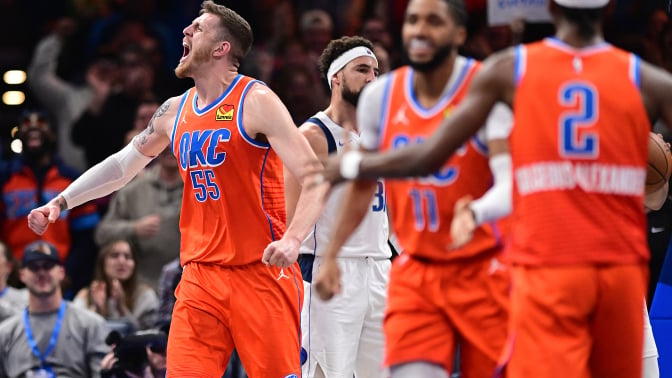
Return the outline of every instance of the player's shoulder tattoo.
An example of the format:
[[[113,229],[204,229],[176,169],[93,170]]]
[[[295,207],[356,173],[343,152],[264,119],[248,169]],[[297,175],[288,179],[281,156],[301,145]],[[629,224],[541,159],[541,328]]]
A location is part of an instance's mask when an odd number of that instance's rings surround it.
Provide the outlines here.
[[[141,132],[134,140],[135,140],[137,144],[142,145],[146,144],[148,136],[154,133],[155,130],[154,125],[154,120],[162,116],[166,113],[170,106],[172,99],[168,99],[157,109],[150,120],[148,125],[146,129]]]
[[[154,132],[154,128],[153,121],[157,118],[161,117],[162,116],[166,113],[170,106],[171,102],[172,99],[168,99],[156,110],[149,123],[147,129],[148,134],[150,134]]]

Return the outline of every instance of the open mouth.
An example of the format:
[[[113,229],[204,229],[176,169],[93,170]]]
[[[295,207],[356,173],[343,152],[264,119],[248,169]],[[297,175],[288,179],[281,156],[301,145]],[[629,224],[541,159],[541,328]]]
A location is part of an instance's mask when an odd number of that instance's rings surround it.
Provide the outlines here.
[[[432,44],[427,41],[422,39],[414,38],[409,42],[408,47],[408,52],[412,54],[419,54],[419,55],[431,53],[433,50]]]
[[[183,43],[183,54],[181,60],[180,58],[180,62],[184,61],[186,59],[190,52],[190,46],[185,43]]]

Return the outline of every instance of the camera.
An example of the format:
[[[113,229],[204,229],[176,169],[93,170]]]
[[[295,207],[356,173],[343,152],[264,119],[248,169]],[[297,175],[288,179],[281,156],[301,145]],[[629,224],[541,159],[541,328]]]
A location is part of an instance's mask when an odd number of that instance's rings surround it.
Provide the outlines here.
[[[104,377],[111,377],[122,378],[127,376],[125,372],[137,373],[142,372],[148,363],[148,358],[146,348],[155,353],[165,353],[167,345],[167,333],[160,329],[151,329],[149,330],[139,331],[123,336],[117,331],[113,331],[107,336],[105,341],[108,346],[117,345],[114,349],[114,354],[117,360],[113,367],[107,371],[102,373]]]

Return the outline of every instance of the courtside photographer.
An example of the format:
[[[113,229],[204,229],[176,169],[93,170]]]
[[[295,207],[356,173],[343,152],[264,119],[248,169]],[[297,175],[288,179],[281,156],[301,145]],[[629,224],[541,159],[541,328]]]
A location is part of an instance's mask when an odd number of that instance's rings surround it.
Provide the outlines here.
[[[166,330],[162,329],[150,329],[152,330],[139,331],[123,337],[118,331],[112,331],[104,341],[114,349],[102,360],[102,369],[101,374],[102,378],[144,378],[165,377],[166,371],[166,356],[167,334]]]

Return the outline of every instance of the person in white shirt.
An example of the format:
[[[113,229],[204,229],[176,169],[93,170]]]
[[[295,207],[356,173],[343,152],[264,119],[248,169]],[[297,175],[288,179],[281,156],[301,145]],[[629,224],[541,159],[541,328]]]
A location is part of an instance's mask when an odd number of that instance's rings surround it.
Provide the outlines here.
[[[304,351],[302,370],[304,377],[384,377],[386,373],[382,366],[384,352],[383,321],[389,275],[391,251],[388,242],[389,231],[383,181],[374,181],[365,185],[335,188],[311,232],[301,245],[299,262],[302,269],[305,296],[302,313],[302,347]],[[331,98],[329,106],[304,122],[300,129],[319,158],[335,154],[349,148],[358,148],[359,138],[356,122],[356,105],[361,90],[378,75],[378,65],[371,42],[361,37],[343,37],[330,42],[319,58],[319,66],[331,89]],[[340,249],[331,250],[327,248],[336,224],[340,208],[349,191],[370,190],[368,211],[354,233]],[[324,254],[338,254],[337,262],[342,272],[344,285],[340,294],[330,301],[323,301],[312,290],[311,281],[320,268]],[[296,179],[286,173],[285,180],[288,220],[292,217],[300,188]]]

